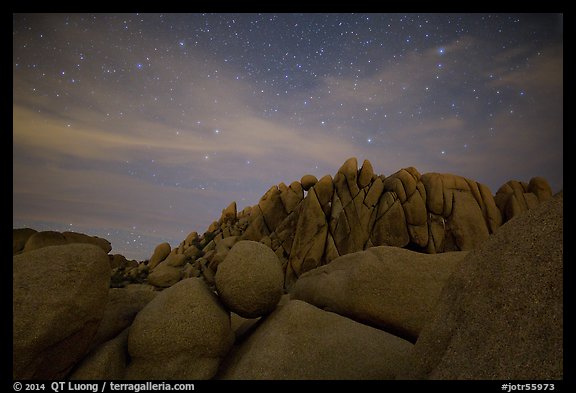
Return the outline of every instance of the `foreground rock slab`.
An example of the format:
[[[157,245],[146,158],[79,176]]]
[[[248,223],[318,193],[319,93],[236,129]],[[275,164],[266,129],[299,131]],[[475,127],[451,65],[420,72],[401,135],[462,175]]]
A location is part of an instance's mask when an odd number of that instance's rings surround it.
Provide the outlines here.
[[[230,355],[223,365],[219,378],[224,379],[361,379],[392,379],[407,366],[407,355],[412,346],[409,342],[380,330],[353,321],[339,315],[321,310],[302,301],[292,300],[285,305],[277,308],[239,348],[237,352]]]
[[[63,379],[74,364],[80,360],[86,353],[101,321],[107,303],[111,271],[108,256],[100,247],[86,244],[72,244],[60,246],[51,246],[13,256],[13,379]]]
[[[301,276],[291,292],[291,298],[305,301],[318,307],[382,329],[411,341],[415,342],[424,325],[431,319],[437,300],[445,283],[457,264],[468,252],[463,251],[438,254],[425,254],[390,246],[381,246],[339,257],[329,264],[310,271]]]
[[[435,315],[431,323],[423,329],[412,354],[412,365],[401,378],[432,379],[459,379],[538,380],[563,378],[563,197],[561,193],[528,211],[516,216],[500,228],[481,246],[469,254],[458,266],[442,292]]]

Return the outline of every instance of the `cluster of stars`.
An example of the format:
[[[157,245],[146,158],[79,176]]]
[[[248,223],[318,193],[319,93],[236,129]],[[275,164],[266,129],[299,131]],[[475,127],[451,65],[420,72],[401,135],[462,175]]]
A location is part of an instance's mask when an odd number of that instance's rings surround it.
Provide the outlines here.
[[[557,15],[465,14],[97,14],[14,14],[13,35],[14,103],[71,130],[102,130],[133,141],[130,159],[117,166],[91,163],[147,183],[206,193],[223,190],[220,182],[212,182],[212,167],[224,163],[248,175],[266,171],[270,178],[261,177],[263,192],[273,182],[288,181],[279,170],[272,171],[262,154],[276,138],[267,136],[266,128],[288,130],[315,140],[345,142],[348,149],[378,156],[397,155],[399,147],[418,152],[413,155],[433,166],[462,155],[481,151],[487,140],[501,136],[510,124],[522,124],[533,111],[539,96],[532,79],[519,77],[533,71],[561,40],[555,30]],[[191,166],[179,157],[162,161],[162,148],[146,140],[157,131],[163,136],[154,140],[188,147],[188,160],[204,175],[188,175]],[[245,143],[258,145],[258,149],[236,145],[240,127],[256,127],[262,134]],[[129,244],[142,244],[135,228]],[[206,211],[217,217],[222,206],[214,206]],[[183,209],[169,200],[169,210]],[[336,168],[319,166],[330,173]],[[443,135],[432,139],[430,134]]]

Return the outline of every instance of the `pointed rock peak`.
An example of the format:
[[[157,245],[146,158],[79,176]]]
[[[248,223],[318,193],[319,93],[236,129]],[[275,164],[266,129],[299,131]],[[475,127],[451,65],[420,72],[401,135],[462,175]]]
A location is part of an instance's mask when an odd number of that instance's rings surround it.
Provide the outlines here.
[[[343,165],[342,165],[338,171],[339,172],[343,174],[347,178],[357,177],[356,176],[358,168],[358,165],[356,157],[352,157],[348,159],[347,159]]]
[[[358,184],[360,188],[363,188],[367,186],[371,181],[374,174],[373,168],[371,164],[368,160],[364,160],[363,164],[360,170],[359,171],[358,180]]]
[[[220,221],[222,222],[230,220],[235,220],[237,215],[237,206],[235,201],[233,201],[229,206],[222,211],[222,215]]]

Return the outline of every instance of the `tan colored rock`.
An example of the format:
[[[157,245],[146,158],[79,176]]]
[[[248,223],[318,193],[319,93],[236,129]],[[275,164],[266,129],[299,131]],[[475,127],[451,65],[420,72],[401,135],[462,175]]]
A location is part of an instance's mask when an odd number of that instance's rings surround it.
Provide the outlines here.
[[[386,245],[390,246],[403,247],[409,243],[410,237],[406,223],[405,214],[400,201],[393,192],[385,192],[380,201],[378,208],[378,216],[372,229],[371,240],[374,246]],[[340,255],[345,255],[341,253]]]
[[[366,196],[364,200],[364,205],[369,208],[375,207],[378,203],[381,196],[384,190],[383,182],[380,178],[376,178],[369,189]]]
[[[294,182],[288,187],[283,183],[279,184],[280,196],[286,213],[290,214],[303,199],[303,189],[300,182]]]
[[[165,242],[156,246],[152,256],[149,261],[148,266],[151,271],[170,254],[171,250],[170,243]]]
[[[490,190],[488,187],[480,183],[478,183],[480,193],[485,209],[483,213],[488,227],[489,233],[494,233],[502,224],[502,216],[497,206]]]
[[[287,216],[280,194],[279,190],[276,186],[272,186],[260,200],[258,205],[262,213],[266,226],[270,232],[274,231],[275,229]]]
[[[13,379],[63,379],[71,369],[86,353],[102,319],[107,302],[111,271],[108,256],[100,247],[88,244],[70,244],[61,246],[50,246],[13,256]]]
[[[148,283],[157,287],[163,288],[167,288],[175,284],[182,279],[182,272],[180,267],[175,267],[171,266],[164,261],[159,264],[148,276]]]
[[[119,380],[123,378],[128,360],[128,337],[129,329],[127,328],[116,337],[98,347],[82,360],[69,377],[69,380]]]
[[[233,246],[222,263],[218,267],[215,277],[216,288],[223,303],[232,311],[245,318],[253,318],[268,314],[274,309],[283,293],[284,275],[278,258],[270,248],[260,243],[251,241],[240,241]]]
[[[406,341],[382,331],[353,321],[333,313],[323,311],[304,302],[293,300],[278,309],[271,315],[241,344],[239,349],[228,357],[222,367],[221,379],[243,380],[260,379],[286,380],[367,379],[394,379],[396,375],[407,367],[407,355],[412,345]]]
[[[367,186],[371,183],[374,173],[373,168],[371,164],[368,160],[364,160],[363,164],[359,171],[358,180],[358,185],[361,189]]]
[[[247,227],[242,236],[242,240],[246,240],[259,241],[265,236],[270,236],[270,231],[268,228],[261,210],[259,206],[255,206],[252,210],[248,227]]]
[[[233,345],[234,334],[231,329],[229,313],[224,309],[216,297],[200,279],[191,278],[182,281],[158,294],[136,317],[130,329],[128,340],[128,349],[132,360],[125,373],[125,379],[165,380],[210,379],[216,374],[221,360]]]
[[[335,176],[333,181],[336,192],[341,202],[343,207],[349,204],[352,200],[360,191],[357,182],[358,165],[356,157],[351,157],[342,165]]]
[[[320,308],[329,310],[371,326],[375,326],[412,342],[416,341],[419,333],[432,316],[436,302],[445,283],[457,264],[467,254],[463,252],[447,253],[432,255],[420,253],[396,247],[381,246],[342,256],[323,266],[302,275],[292,289],[291,297],[308,302]]]
[[[302,177],[300,182],[301,182],[302,187],[306,192],[318,182],[318,180],[315,176],[308,174]]]
[[[316,192],[312,189],[307,195],[303,202],[302,210],[297,223],[295,236],[290,253],[290,257],[286,275],[286,285],[288,286],[301,274],[316,267],[321,265],[324,252],[324,247],[328,230],[328,224],[321,206],[316,195]]]
[[[503,225],[479,247],[472,251],[460,262],[444,287],[432,320],[423,329],[411,355],[411,365],[404,374],[399,375],[399,379],[533,380],[559,380],[564,378],[563,361],[563,279],[564,275],[563,240],[563,196],[560,194]]]
[[[426,173],[421,176],[421,182],[425,185],[427,200],[426,198],[427,210],[431,213],[442,216],[444,212],[444,188],[442,180],[443,176],[438,173]]]
[[[234,201],[226,208],[222,211],[222,213],[221,217],[219,221],[222,223],[235,221],[237,216],[237,209],[236,202]]]
[[[66,239],[62,233],[54,231],[42,231],[31,235],[26,243],[22,252],[26,252],[38,249],[45,247],[59,245],[64,245],[68,243]]]
[[[150,286],[141,284],[133,284],[124,288],[111,288],[108,293],[108,300],[99,326],[94,338],[91,343],[90,348],[93,349],[111,340],[132,324],[133,321],[138,312],[144,308],[159,292],[150,289]]]
[[[198,233],[196,231],[192,231],[186,237],[184,242],[187,247],[191,246],[195,242],[199,239]]]
[[[170,254],[162,263],[172,267],[180,267],[184,266],[187,260],[187,259],[186,255],[182,254]]]
[[[329,212],[331,207],[330,203],[332,200],[334,191],[334,187],[332,178],[330,175],[326,175],[319,180],[314,186],[314,189],[319,202],[323,209],[325,213]]]
[[[102,248],[105,253],[111,252],[111,247],[110,242],[105,239],[94,236],[89,236],[81,233],[71,232],[64,232],[62,233],[54,231],[43,231],[41,232],[36,232],[29,237],[24,247],[23,252],[29,251],[49,246],[69,244],[77,243],[92,244]]]
[[[542,177],[534,177],[530,179],[527,191],[534,194],[537,198],[539,202],[542,202],[552,198],[552,191],[550,186],[546,180]]]
[[[15,255],[23,250],[25,245],[29,238],[37,232],[36,230],[29,228],[20,228],[16,229],[13,229],[13,255]]]
[[[89,236],[85,234],[67,231],[62,233],[64,236],[68,244],[75,243],[81,243],[92,244],[102,248],[105,253],[109,253],[112,249],[111,244],[108,240],[95,236]]]

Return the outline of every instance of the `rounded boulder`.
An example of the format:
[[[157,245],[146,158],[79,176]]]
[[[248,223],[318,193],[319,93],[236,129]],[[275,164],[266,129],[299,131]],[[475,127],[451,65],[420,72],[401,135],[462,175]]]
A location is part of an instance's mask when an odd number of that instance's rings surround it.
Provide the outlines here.
[[[253,318],[267,314],[274,310],[283,293],[283,286],[284,276],[281,264],[278,258],[270,248],[258,242],[250,241],[240,241],[234,245],[224,260],[219,264],[215,279],[216,288],[223,303],[232,311],[245,318]]]

